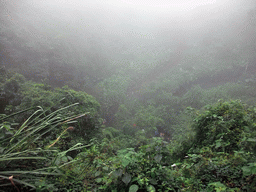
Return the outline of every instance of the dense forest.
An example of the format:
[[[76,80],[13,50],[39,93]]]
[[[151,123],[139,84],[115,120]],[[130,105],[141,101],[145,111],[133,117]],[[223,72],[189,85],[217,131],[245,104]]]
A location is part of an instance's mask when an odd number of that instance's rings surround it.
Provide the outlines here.
[[[100,0],[90,1],[76,0],[72,1],[36,1],[32,0],[16,1],[0,0],[0,191],[109,191],[114,192],[159,191],[218,191],[256,191],[256,21],[256,4],[249,0],[234,2],[229,0],[203,1],[185,1],[181,4],[167,3],[161,0],[156,4],[143,2],[136,4],[134,0],[120,1],[113,0],[104,2]],[[191,8],[183,9],[188,3]]]

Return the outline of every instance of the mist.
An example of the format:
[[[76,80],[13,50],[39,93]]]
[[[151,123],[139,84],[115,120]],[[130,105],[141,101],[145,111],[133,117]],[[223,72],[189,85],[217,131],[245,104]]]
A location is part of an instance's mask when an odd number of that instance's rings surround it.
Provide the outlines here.
[[[130,78],[140,81],[149,82],[156,81],[155,77],[150,79],[141,79],[137,76],[145,74],[147,70],[155,70],[159,64],[163,66],[155,76],[157,77],[172,66],[177,64],[186,66],[179,69],[184,71],[190,64],[183,61],[187,58],[180,55],[196,51],[207,50],[200,45],[209,46],[228,46],[230,50],[238,49],[237,44],[241,43],[245,45],[253,38],[248,31],[251,25],[250,19],[248,19],[248,12],[256,7],[253,1],[212,0],[152,1],[119,0],[101,1],[102,0],[89,1],[77,0],[73,1],[63,0],[54,1],[50,0],[40,1],[36,0],[10,1],[1,0],[1,51],[5,58],[1,62],[8,67],[16,68],[25,75],[35,80],[47,78],[53,82],[57,79],[57,87],[60,82],[74,81],[79,82],[85,87],[94,87],[105,78],[110,77],[114,74],[120,74],[121,69],[127,69],[131,74]],[[198,66],[190,66],[200,70]],[[74,87],[78,86],[73,82]]]
[[[235,38],[243,26],[243,20],[246,16],[246,12],[251,8],[253,2],[224,0],[191,1],[158,1],[149,3],[141,0],[139,4],[137,1],[84,1],[80,0],[72,1],[32,1],[24,1],[12,2],[2,1],[4,7],[2,13],[2,19],[13,23],[12,25],[22,26],[22,29],[16,28],[20,31],[13,31],[16,33],[26,33],[21,35],[26,36],[27,32],[32,34],[22,39],[28,44],[34,41],[45,44],[49,38],[53,41],[60,39],[68,42],[77,47],[88,45],[92,34],[97,38],[101,39],[99,45],[107,53],[119,52],[140,47],[152,45],[159,46],[164,42],[170,44],[170,47],[176,43],[181,39],[185,39],[189,43],[195,43],[206,37],[211,36],[225,38]]]

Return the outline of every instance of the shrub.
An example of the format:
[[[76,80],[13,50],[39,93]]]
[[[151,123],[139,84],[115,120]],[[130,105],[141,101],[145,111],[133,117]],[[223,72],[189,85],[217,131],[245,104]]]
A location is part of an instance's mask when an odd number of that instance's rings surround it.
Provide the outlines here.
[[[227,102],[219,101],[216,105],[210,106],[206,106],[206,111],[199,115],[195,120],[194,129],[196,133],[195,136],[195,143],[197,147],[212,146],[213,150],[217,151],[230,152],[239,149],[239,143],[241,142],[244,131],[249,130],[255,128],[253,121],[256,120],[252,118],[250,114],[250,110],[248,110],[246,106],[239,101],[233,101]]]
[[[73,139],[77,139],[81,138],[89,140],[90,139],[98,134],[101,126],[100,125],[99,115],[100,111],[100,104],[96,101],[94,97],[83,92],[78,92],[70,89],[66,86],[62,88],[57,88],[53,90],[47,85],[43,84],[39,84],[31,82],[27,82],[22,86],[21,97],[21,101],[20,105],[16,106],[16,111],[25,109],[29,107],[41,106],[46,109],[46,114],[73,103],[79,103],[79,105],[75,106],[72,111],[68,109],[64,111],[61,111],[61,113],[65,113],[70,116],[72,116],[75,114],[87,114],[79,119],[76,125],[76,129],[72,133]],[[16,122],[21,122],[29,116],[29,111],[19,116]]]

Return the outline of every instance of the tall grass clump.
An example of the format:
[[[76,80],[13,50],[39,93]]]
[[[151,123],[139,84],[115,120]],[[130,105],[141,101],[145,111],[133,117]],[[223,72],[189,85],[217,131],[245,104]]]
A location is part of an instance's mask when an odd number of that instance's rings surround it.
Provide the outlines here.
[[[63,184],[63,178],[67,180],[67,177],[61,168],[74,162],[72,157],[68,156],[68,153],[86,147],[82,144],[78,143],[63,152],[58,149],[58,141],[70,130],[74,129],[73,126],[77,118],[82,118],[88,114],[70,115],[70,113],[65,113],[68,109],[78,104],[77,103],[59,109],[53,112],[49,112],[41,107],[31,108],[8,116],[4,115],[0,116],[0,191],[10,191],[14,190],[19,191],[35,190],[40,191],[55,191],[60,189]],[[33,114],[20,125],[6,121],[8,118],[12,118],[33,109],[34,109]],[[59,137],[49,140],[46,138],[53,138],[53,136],[49,137],[53,132],[58,133]]]

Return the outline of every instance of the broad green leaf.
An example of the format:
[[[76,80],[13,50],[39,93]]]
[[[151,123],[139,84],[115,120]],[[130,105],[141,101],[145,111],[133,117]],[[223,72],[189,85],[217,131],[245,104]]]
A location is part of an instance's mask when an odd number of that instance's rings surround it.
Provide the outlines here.
[[[149,179],[151,184],[156,185],[157,185],[157,180],[152,178]]]
[[[98,183],[102,182],[102,178],[97,178],[95,181]]]
[[[161,163],[160,162],[162,158],[162,155],[161,154],[157,154],[154,158],[157,163]]]
[[[70,156],[67,156],[68,160],[70,160],[70,161],[74,159]]]
[[[123,170],[121,169],[117,169],[119,170],[115,170],[112,175],[116,178],[122,175]]]
[[[138,177],[134,177],[131,181],[132,182],[137,181],[139,178]]]
[[[131,159],[127,157],[122,159],[122,163],[123,167],[125,167],[130,163]]]
[[[226,187],[225,185],[220,182],[216,182],[208,184],[211,185],[215,187],[214,190],[215,188],[216,192],[225,192],[227,188]]]
[[[152,178],[155,178],[156,175],[155,172],[150,171],[152,172],[150,173]]]
[[[63,156],[61,160],[63,161],[61,162],[68,162],[68,158],[65,156],[64,157]]]
[[[127,185],[131,180],[131,175],[127,173],[125,173],[122,179],[123,182]]]
[[[251,173],[254,174],[256,174],[256,163],[249,163],[251,169]]]
[[[251,174],[256,174],[256,163],[249,163],[248,165],[250,166],[246,166],[242,167],[243,173],[244,176],[253,175]]]
[[[139,188],[138,185],[134,185],[136,184],[132,185],[131,185],[129,189],[129,192],[137,192]]]
[[[150,185],[147,187],[147,191],[150,192],[155,192],[157,190],[153,187],[155,186]]]
[[[216,145],[215,148],[217,148],[221,147],[221,142],[220,141],[216,141]]]
[[[244,177],[245,176],[251,175],[251,168],[248,166],[243,166],[245,167],[242,167]]]
[[[95,177],[98,177],[101,173],[101,171],[97,171],[95,174]]]

